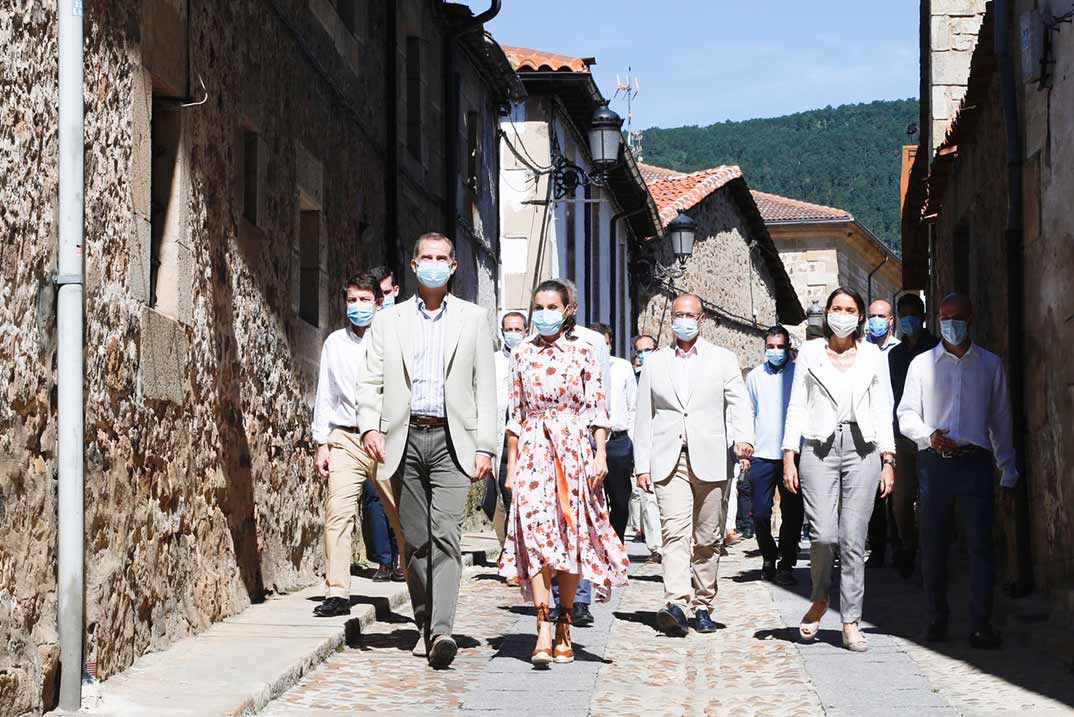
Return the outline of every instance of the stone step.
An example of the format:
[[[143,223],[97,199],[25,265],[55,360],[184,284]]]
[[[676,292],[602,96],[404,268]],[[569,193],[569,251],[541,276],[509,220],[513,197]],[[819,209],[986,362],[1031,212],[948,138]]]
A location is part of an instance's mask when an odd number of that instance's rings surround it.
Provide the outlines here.
[[[81,710],[74,714],[57,710],[49,715],[106,715],[110,717],[241,715],[257,713],[333,653],[348,644],[378,619],[384,619],[409,599],[404,583],[375,583],[366,578],[354,577],[352,581],[352,615],[335,618],[315,618],[312,613],[324,592],[321,584],[288,595],[272,597],[212,626],[200,634],[177,642],[165,650],[140,657],[130,668],[85,691]],[[463,541],[464,564],[469,566],[495,560],[500,550],[496,537],[488,534],[466,534]]]

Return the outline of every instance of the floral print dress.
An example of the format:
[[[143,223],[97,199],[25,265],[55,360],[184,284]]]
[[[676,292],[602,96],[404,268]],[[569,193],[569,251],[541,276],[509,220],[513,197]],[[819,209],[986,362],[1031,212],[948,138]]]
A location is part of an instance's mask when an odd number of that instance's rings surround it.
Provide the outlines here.
[[[593,350],[583,342],[562,336],[552,343],[538,336],[521,343],[512,353],[510,372],[511,381],[510,414],[507,430],[518,436],[518,452],[506,540],[499,564],[500,576],[520,578],[524,597],[530,598],[529,578],[538,574],[543,567],[578,574],[591,581],[599,601],[609,598],[612,587],[626,585],[629,560],[626,550],[610,525],[603,489],[592,492],[589,485],[594,473],[594,454],[591,441],[593,427],[609,428],[609,419],[600,368]]]

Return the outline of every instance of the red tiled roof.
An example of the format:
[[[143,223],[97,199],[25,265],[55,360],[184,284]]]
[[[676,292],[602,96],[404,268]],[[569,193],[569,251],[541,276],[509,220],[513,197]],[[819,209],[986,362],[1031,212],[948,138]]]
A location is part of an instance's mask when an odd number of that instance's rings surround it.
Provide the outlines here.
[[[788,198],[755,190],[751,190],[757,205],[766,223],[773,223],[797,221],[822,221],[853,220],[853,216],[845,210]]]
[[[502,48],[515,71],[552,71],[575,72],[588,72],[588,67],[596,62],[591,58],[585,58],[575,57],[525,48],[502,45]]]
[[[645,164],[638,164],[659,210],[661,221],[665,226],[678,215],[679,210],[688,210],[713,192],[730,182],[743,176],[740,167],[732,165],[723,165],[713,168],[686,173]]]

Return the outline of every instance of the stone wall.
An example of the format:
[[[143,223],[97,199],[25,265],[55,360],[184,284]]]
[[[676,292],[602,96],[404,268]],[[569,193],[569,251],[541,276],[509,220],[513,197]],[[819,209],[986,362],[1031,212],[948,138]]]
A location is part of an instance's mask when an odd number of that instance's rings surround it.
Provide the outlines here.
[[[660,345],[669,345],[674,341],[671,329],[671,304],[676,294],[688,292],[698,294],[706,301],[735,316],[739,320],[720,319],[710,314],[703,326],[702,335],[711,342],[735,352],[743,368],[755,366],[763,360],[764,348],[763,335],[765,328],[777,322],[774,284],[767,268],[756,250],[751,253],[747,245],[753,235],[729,188],[725,187],[711,194],[688,212],[700,224],[692,257],[688,260],[686,275],[673,281],[674,289],[653,291],[644,287],[639,290],[637,332],[656,336]],[[654,249],[661,262],[668,264],[671,260],[667,240],[651,240],[660,242]]]
[[[184,79],[185,36],[160,25],[186,18],[186,2],[177,16],[156,12],[158,3],[119,0],[86,3],[86,655],[106,678],[149,650],[159,649],[274,592],[316,582],[321,568],[321,506],[325,486],[313,473],[309,423],[317,345],[343,318],[338,292],[346,275],[381,259],[383,50],[360,36],[382,34],[384,18],[372,10],[352,42],[341,45],[305,1],[201,3],[190,6],[190,76]],[[56,56],[54,4],[0,0],[0,38],[5,48],[5,91],[0,97],[0,253],[0,365],[0,509],[0,714],[35,713],[51,706],[56,665],[54,306],[48,276],[56,268]],[[156,287],[172,286],[174,305],[158,305],[146,289],[153,224],[153,135],[169,121],[179,134],[173,193],[177,256]],[[247,213],[242,169],[246,151],[256,151],[257,208]],[[298,237],[303,227],[317,227],[319,244],[303,279]],[[298,287],[316,293],[315,325],[297,316]],[[164,106],[159,95],[187,92],[187,78],[193,107]]]
[[[931,124],[921,130],[926,131],[931,127],[932,147],[938,146],[943,140],[948,126],[957,113],[961,100],[965,96],[970,67],[970,61],[984,15],[986,0],[930,0],[930,50]]]

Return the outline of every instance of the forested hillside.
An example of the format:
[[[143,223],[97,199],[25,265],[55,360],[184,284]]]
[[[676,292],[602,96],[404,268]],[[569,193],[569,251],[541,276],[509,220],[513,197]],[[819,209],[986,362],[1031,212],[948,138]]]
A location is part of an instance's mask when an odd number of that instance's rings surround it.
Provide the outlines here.
[[[751,188],[845,209],[898,252],[900,240],[899,195],[900,147],[908,142],[907,125],[918,120],[918,100],[898,100],[832,107],[778,117],[716,124],[705,127],[654,128],[644,131],[644,162],[680,170],[694,170],[724,164],[740,164]]]

